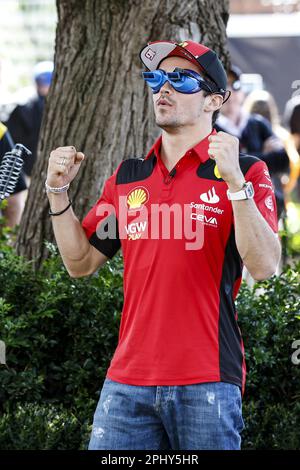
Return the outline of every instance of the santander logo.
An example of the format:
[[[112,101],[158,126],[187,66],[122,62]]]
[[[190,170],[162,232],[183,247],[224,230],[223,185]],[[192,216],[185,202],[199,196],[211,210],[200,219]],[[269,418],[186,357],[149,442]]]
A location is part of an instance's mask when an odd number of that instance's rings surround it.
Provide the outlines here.
[[[214,204],[219,202],[220,200],[220,199],[216,193],[214,186],[212,189],[208,190],[208,192],[207,193],[203,193],[200,195],[200,199],[204,202]]]

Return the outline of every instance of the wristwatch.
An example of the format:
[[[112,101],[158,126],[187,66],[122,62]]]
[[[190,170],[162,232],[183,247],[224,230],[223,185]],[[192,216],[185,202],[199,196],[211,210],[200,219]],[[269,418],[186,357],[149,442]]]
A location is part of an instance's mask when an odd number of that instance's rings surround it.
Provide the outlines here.
[[[251,199],[254,197],[254,189],[252,183],[249,181],[244,183],[242,189],[239,191],[231,193],[228,188],[227,192],[227,196],[229,200],[234,200],[232,201]]]

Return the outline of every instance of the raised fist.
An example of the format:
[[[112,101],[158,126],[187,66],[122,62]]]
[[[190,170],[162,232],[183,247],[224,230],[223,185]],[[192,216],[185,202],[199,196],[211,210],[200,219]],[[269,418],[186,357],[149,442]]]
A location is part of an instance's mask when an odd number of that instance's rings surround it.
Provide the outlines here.
[[[72,182],[76,175],[79,170],[81,164],[85,157],[83,153],[76,151],[75,147],[71,146],[65,147],[59,147],[51,152],[48,163],[47,176],[47,184],[52,187],[61,187],[66,185]]]

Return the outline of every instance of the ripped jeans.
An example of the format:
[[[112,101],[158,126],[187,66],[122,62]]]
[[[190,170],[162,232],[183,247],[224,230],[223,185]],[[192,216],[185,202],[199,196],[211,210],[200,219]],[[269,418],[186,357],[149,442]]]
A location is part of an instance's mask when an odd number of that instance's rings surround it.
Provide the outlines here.
[[[106,378],[103,384],[99,401],[94,416],[93,427],[89,444],[89,450],[162,450],[170,449],[179,450],[200,450],[204,449],[215,450],[241,450],[241,432],[244,428],[244,423],[242,415],[242,407],[241,390],[237,385],[223,382],[199,383],[187,385],[171,386],[139,386],[125,384]]]

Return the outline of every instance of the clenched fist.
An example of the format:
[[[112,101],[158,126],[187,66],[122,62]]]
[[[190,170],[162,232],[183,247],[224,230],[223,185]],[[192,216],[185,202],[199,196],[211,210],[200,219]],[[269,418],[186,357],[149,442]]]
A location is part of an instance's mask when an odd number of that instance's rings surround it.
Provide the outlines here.
[[[76,175],[84,158],[85,158],[84,154],[76,151],[75,147],[71,146],[65,147],[59,147],[51,152],[48,163],[47,178],[47,184],[52,187],[61,187],[66,185],[72,182]]]
[[[238,190],[243,185],[244,177],[239,164],[239,139],[227,133],[221,131],[208,137],[209,145],[208,153],[210,157],[215,160],[220,174],[223,179],[227,184],[230,187],[234,190]]]

